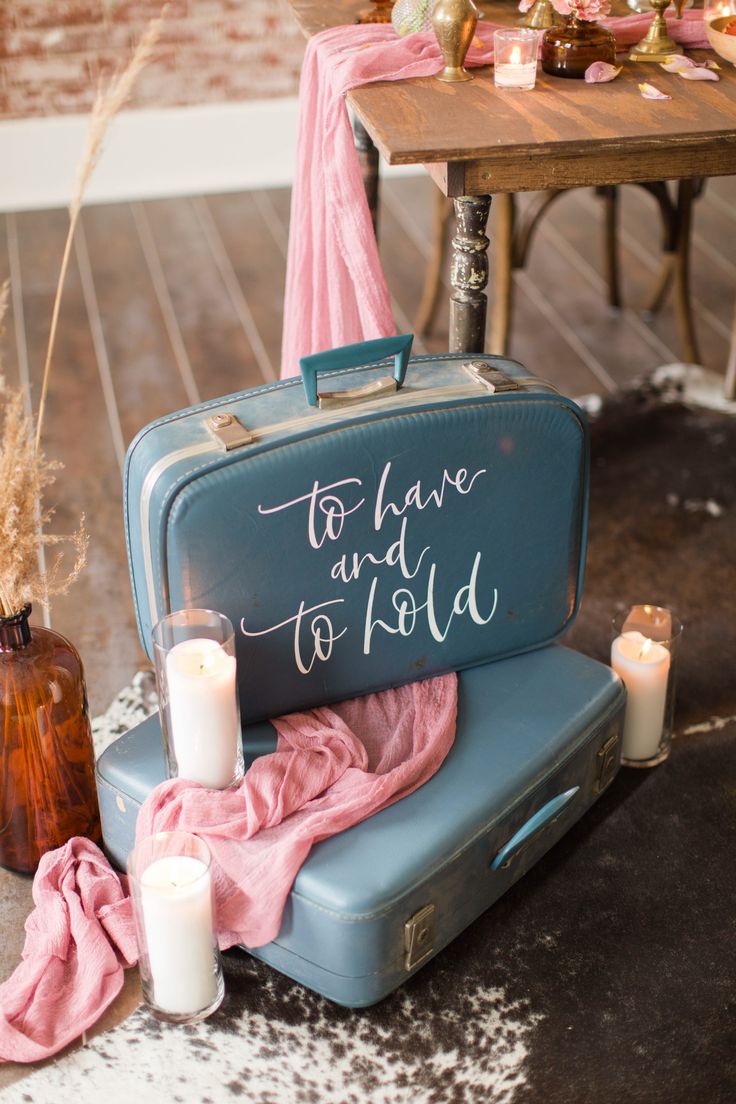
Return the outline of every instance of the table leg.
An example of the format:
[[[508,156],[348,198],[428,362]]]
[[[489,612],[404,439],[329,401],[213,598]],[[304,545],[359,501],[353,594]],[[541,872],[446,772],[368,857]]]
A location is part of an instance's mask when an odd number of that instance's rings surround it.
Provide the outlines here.
[[[354,140],[360,165],[365,189],[374,230],[377,235],[379,176],[379,154],[369,134],[359,119],[354,118],[353,123]]]
[[[485,289],[488,279],[488,252],[489,240],[485,233],[491,202],[491,195],[476,196],[462,196],[454,199],[456,219],[456,233],[452,241],[452,259],[450,279],[453,290],[450,302],[450,336],[449,343],[451,352],[484,353],[487,299]]]

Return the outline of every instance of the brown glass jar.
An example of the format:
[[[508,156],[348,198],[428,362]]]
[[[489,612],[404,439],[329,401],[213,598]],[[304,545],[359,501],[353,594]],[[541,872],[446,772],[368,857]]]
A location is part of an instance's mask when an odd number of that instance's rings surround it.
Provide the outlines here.
[[[565,21],[548,29],[542,37],[541,66],[543,71],[553,76],[582,79],[587,69],[593,62],[600,61],[615,65],[616,57],[615,39],[611,31],[594,21],[579,20],[574,14],[566,17]]]
[[[19,872],[34,873],[41,856],[79,834],[99,842],[101,835],[94,771],[94,754],[82,665],[78,652],[64,637],[48,629],[29,625],[30,604],[15,615],[0,619],[0,865]]]

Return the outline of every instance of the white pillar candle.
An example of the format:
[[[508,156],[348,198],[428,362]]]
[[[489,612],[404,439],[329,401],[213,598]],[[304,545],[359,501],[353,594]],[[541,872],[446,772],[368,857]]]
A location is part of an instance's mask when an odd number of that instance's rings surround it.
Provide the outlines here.
[[[536,79],[536,60],[521,62],[521,48],[516,46],[511,49],[509,60],[505,62],[497,62],[494,67],[494,82],[497,87],[529,90],[534,87]]]
[[[198,782],[211,789],[224,789],[233,782],[236,771],[240,725],[235,693],[236,661],[217,641],[204,638],[194,638],[175,645],[166,656],[166,672],[169,700],[171,734],[179,777]]]
[[[147,867],[140,880],[141,892],[141,907],[155,1006],[170,1014],[193,1015],[209,1007],[217,999],[218,983],[214,945],[210,870],[200,859],[190,856],[170,856],[156,860]]]
[[[666,647],[651,640],[638,631],[625,631],[613,641],[611,651],[611,667],[624,681],[627,691],[622,757],[633,760],[646,760],[654,757],[661,742],[664,722],[670,661],[670,653]]]

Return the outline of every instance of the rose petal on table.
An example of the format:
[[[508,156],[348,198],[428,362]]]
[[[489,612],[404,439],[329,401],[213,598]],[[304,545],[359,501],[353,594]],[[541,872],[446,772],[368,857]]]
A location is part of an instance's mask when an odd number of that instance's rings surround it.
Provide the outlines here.
[[[609,63],[597,61],[589,65],[584,74],[585,81],[589,83],[599,83],[608,82],[614,80],[622,70],[622,67],[617,67]]]
[[[642,97],[651,100],[670,100],[673,98],[670,95],[663,93],[654,86],[649,83],[644,82],[639,84],[639,89]]]
[[[662,69],[668,72],[678,72],[697,66],[694,60],[684,55],[675,55],[668,58],[667,62],[660,63]]]
[[[678,71],[678,75],[683,78],[689,80],[707,80],[716,81],[720,80],[718,74],[711,69],[700,67],[690,69],[682,69]]]
[[[712,70],[720,70],[721,67],[717,61],[711,60],[707,60],[704,64],[707,69]]]

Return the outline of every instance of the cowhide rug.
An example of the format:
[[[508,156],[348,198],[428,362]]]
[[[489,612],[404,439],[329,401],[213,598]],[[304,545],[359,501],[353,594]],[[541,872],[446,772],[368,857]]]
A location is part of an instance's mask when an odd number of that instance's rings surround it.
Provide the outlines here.
[[[736,419],[659,403],[640,393],[607,404],[592,429],[593,457],[590,544],[585,600],[567,643],[605,660],[611,615],[622,605],[645,600],[674,607],[686,625],[680,662],[677,735],[670,761],[651,771],[624,770],[591,812],[511,891],[403,988],[371,1010],[352,1011],[336,1007],[237,951],[226,955],[227,999],[210,1021],[193,1027],[168,1027],[140,1008],[125,1022],[23,1079],[3,1094],[7,1101],[208,1104],[239,1100],[262,1104],[615,1104],[731,1104],[736,1098],[736,662]],[[141,675],[95,727],[100,743],[125,729],[151,704],[150,680]]]

